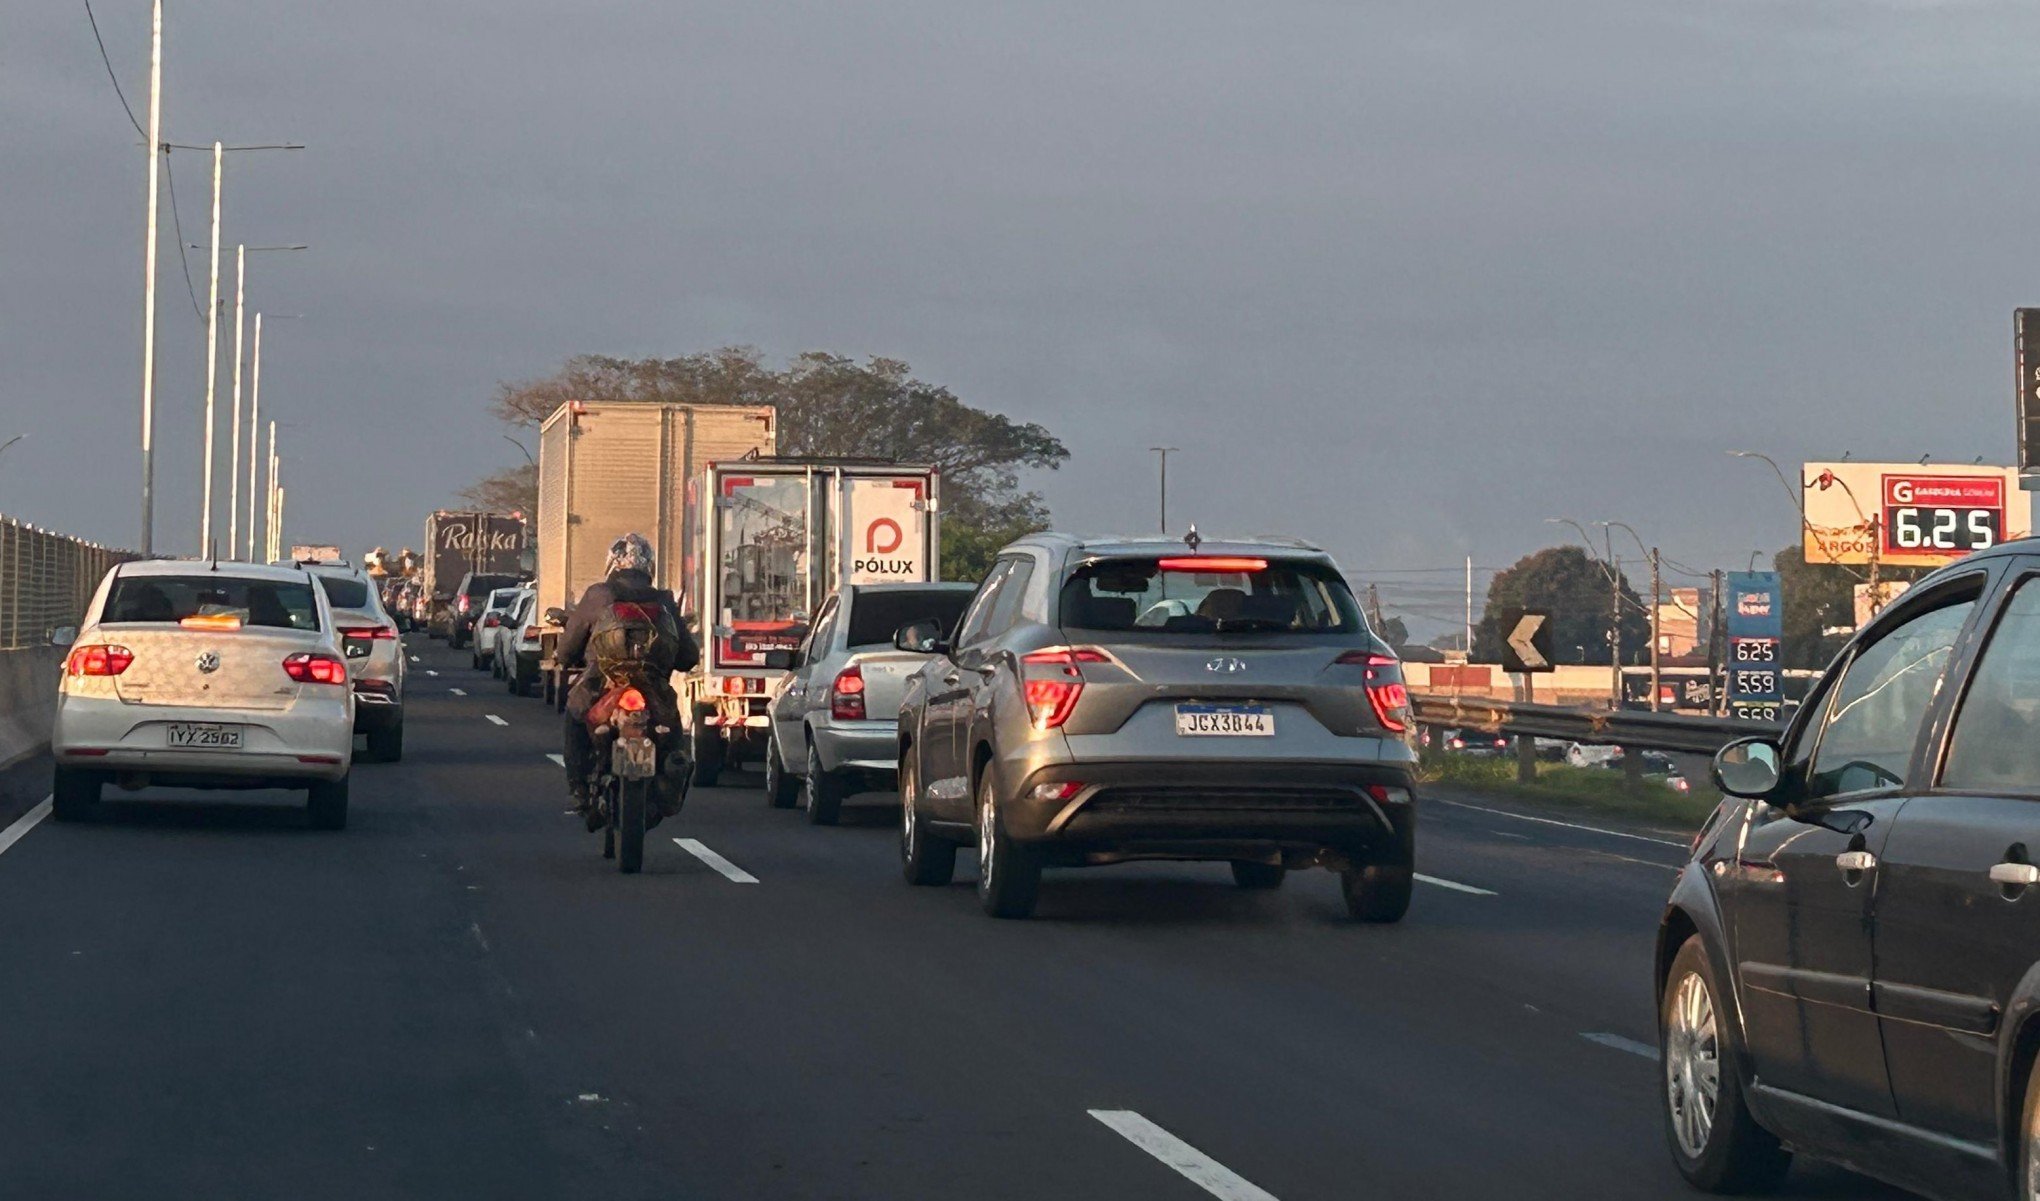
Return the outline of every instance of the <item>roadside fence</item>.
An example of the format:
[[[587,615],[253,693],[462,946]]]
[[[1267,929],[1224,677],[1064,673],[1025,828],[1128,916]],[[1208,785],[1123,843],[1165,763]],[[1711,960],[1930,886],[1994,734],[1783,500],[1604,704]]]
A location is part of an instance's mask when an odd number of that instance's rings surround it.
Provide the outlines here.
[[[45,647],[50,629],[77,624],[101,579],[114,564],[132,558],[133,554],[37,528],[0,514],[0,652]]]

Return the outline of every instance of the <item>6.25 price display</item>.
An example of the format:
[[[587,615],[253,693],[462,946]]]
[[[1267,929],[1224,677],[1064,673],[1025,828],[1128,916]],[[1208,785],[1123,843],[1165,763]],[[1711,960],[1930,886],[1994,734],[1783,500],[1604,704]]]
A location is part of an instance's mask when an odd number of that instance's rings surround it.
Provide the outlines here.
[[[1887,547],[1892,550],[1968,552],[1989,548],[2001,540],[2002,511],[1994,508],[1963,508],[1932,506],[1895,506],[1887,509],[1885,517]]]

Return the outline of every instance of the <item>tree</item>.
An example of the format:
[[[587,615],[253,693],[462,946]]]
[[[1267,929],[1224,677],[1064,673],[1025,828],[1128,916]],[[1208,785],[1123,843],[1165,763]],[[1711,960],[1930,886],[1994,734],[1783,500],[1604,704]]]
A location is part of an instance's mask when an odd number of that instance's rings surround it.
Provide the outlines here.
[[[1474,659],[1484,662],[1499,662],[1507,630],[1503,628],[1503,614],[1508,609],[1533,609],[1551,612],[1551,645],[1557,663],[1607,663],[1611,597],[1607,567],[1574,545],[1541,549],[1497,574],[1491,583],[1483,615],[1475,628]],[[1647,610],[1624,578],[1618,576],[1622,602],[1621,638],[1624,662],[1633,663],[1648,659],[1650,632]]]
[[[779,413],[778,448],[783,454],[861,456],[934,464],[942,473],[943,575],[952,579],[978,579],[1005,542],[1048,526],[1049,512],[1040,494],[1018,486],[1022,469],[1055,469],[1068,459],[1068,449],[1044,427],[971,407],[945,388],[915,379],[907,363],[877,356],[862,363],[824,351],[799,354],[783,369],[772,368],[754,348],[727,347],[677,358],[629,360],[603,356],[576,356],[551,376],[500,385],[492,407],[497,417],[514,426],[535,426],[567,400],[775,405]],[[505,491],[501,472],[463,494]]]
[[[461,490],[457,495],[477,508],[491,512],[522,512],[528,516],[535,515],[538,495],[538,475],[536,465],[521,464],[492,474]]]

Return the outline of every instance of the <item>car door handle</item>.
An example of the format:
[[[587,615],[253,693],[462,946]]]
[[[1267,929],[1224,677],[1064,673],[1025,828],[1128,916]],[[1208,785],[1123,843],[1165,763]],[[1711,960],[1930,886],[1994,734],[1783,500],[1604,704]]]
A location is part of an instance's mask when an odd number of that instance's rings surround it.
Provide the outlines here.
[[[2040,867],[2032,864],[2013,862],[2002,862],[1989,867],[1989,878],[1995,883],[2008,887],[2028,887],[2040,882]]]
[[[953,672],[942,678],[945,685],[955,685],[960,682],[961,677],[960,673]]]
[[[986,678],[990,678],[996,674],[999,669],[997,663],[989,663],[978,666],[974,669],[979,675]]]
[[[1877,860],[1873,853],[1862,850],[1852,850],[1837,855],[1836,864],[1842,871],[1854,873],[1868,871],[1877,867]]]

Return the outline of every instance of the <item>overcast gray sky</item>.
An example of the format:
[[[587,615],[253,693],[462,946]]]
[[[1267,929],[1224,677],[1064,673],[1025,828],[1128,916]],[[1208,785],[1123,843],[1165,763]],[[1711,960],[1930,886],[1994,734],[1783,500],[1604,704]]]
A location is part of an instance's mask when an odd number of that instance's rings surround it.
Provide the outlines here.
[[[1174,513],[1211,529],[1295,532],[1327,543],[1357,578],[1375,569],[1504,563],[1555,538],[1546,515],[1626,519],[1689,564],[1733,567],[1794,537],[1793,514],[1768,471],[1723,453],[1748,446],[1777,455],[2010,460],[2010,308],[2040,301],[2035,278],[2040,9],[2028,3],[1879,0],[1408,0],[1404,2],[730,3],[375,0],[268,6],[177,0],[167,5],[166,136],[181,142],[302,140],[309,150],[229,161],[226,240],[312,243],[309,254],[250,256],[250,306],[305,315],[266,330],[264,405],[285,423],[291,535],[361,546],[417,542],[423,513],[516,455],[484,412],[495,382],[544,372],[572,353],[678,354],[728,343],[897,356],[973,403],[1046,424],[1073,448],[1069,467],[1040,481],[1061,525],[1144,529],[1154,518],[1152,443],[1175,443]],[[144,162],[76,0],[0,0],[0,431],[31,436],[0,458],[0,512],[126,546],[135,541]],[[159,548],[195,548],[203,331],[184,286],[166,204],[159,337]],[[94,0],[115,68],[139,112],[146,93],[147,2]],[[208,155],[172,157],[186,240],[205,239]],[[189,253],[201,303],[206,256]]]

